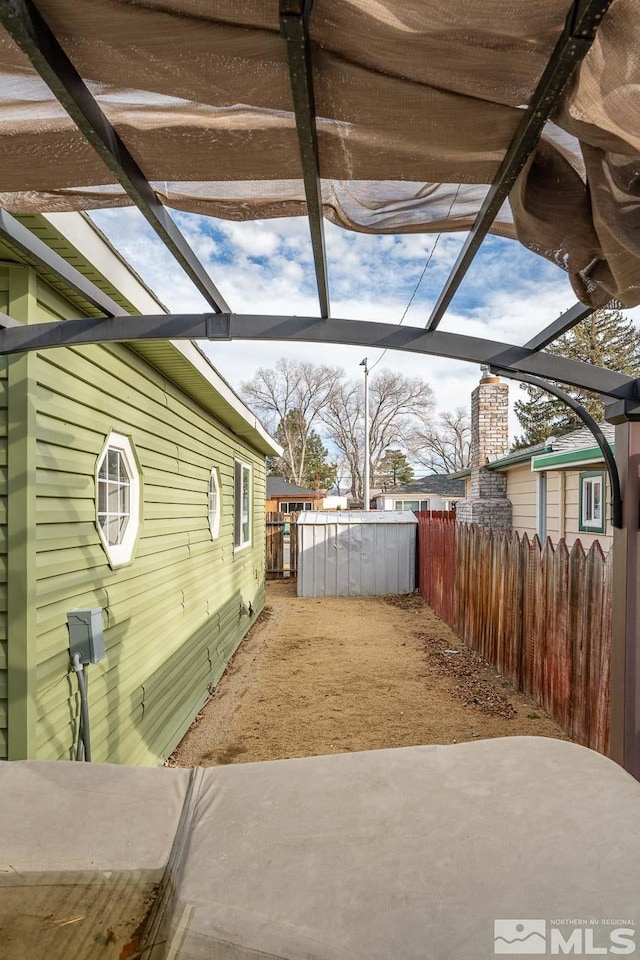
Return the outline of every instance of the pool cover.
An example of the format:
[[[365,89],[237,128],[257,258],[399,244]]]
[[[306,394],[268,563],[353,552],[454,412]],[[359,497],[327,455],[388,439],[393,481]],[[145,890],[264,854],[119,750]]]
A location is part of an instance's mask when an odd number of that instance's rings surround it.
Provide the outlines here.
[[[430,746],[192,770],[161,770],[69,763],[19,762],[0,765],[0,943],[2,960],[101,958],[168,960],[423,960],[442,957],[486,960],[526,939],[533,953],[551,952],[560,939],[586,948],[635,943],[640,899],[640,784],[609,760],[575,744],[543,738],[507,738],[448,746]]]

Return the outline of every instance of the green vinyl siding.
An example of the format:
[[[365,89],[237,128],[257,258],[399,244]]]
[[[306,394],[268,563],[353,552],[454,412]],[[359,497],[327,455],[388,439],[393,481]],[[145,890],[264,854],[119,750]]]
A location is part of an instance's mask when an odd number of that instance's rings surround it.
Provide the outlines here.
[[[6,467],[6,514],[5,540],[7,548],[4,586],[6,590],[5,614],[6,620],[6,709],[4,718],[7,758],[17,759],[34,754],[35,712],[32,691],[35,678],[35,607],[33,601],[34,578],[32,565],[34,536],[33,445],[30,436],[35,419],[32,388],[33,358],[27,354],[16,354],[6,359],[6,426],[3,442]],[[28,323],[34,311],[36,300],[36,279],[32,270],[18,265],[10,265],[7,270],[8,280],[8,313],[21,322]]]
[[[77,730],[78,701],[76,680],[69,664],[67,614],[72,609],[102,606],[106,659],[88,668],[93,759],[97,761],[160,764],[181,738],[264,603],[265,458],[206,407],[214,388],[200,403],[133,349],[117,344],[18,355],[0,363],[0,757],[72,758]],[[96,463],[111,430],[126,435],[132,442],[141,473],[141,525],[131,562],[112,569],[99,537],[96,522]],[[78,310],[27,267],[0,264],[0,308],[29,323],[78,315]],[[234,459],[252,464],[252,548],[234,553]],[[220,478],[221,516],[219,536],[212,541],[208,515],[208,483],[214,465]],[[13,543],[7,576],[7,542]]]
[[[257,454],[126,346],[59,349],[38,355],[36,371],[37,422],[36,431],[37,756],[43,758],[71,757],[77,706],[73,679],[69,674],[67,612],[75,607],[102,605],[107,653],[104,662],[88,667],[93,759],[132,763],[160,763],[180,739],[264,602],[264,543],[265,457]],[[111,570],[95,526],[95,464],[110,429],[130,437],[141,467],[142,519],[136,552],[130,564]],[[251,464],[253,475],[253,546],[238,554],[233,550],[234,459],[239,457]],[[211,466],[218,467],[221,485],[221,520],[219,537],[213,542],[209,529],[207,492]]]

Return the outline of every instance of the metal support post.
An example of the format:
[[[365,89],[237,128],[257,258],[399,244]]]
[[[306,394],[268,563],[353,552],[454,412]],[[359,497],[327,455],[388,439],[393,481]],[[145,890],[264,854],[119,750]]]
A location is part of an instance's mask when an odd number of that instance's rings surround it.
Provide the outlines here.
[[[369,377],[368,358],[365,357],[360,365],[364,367],[364,470],[364,511],[370,511],[370,429],[369,406]]]
[[[615,454],[621,481],[623,504],[623,526],[613,531],[612,624],[610,695],[610,756],[640,781],[640,417],[634,420],[616,418]]]

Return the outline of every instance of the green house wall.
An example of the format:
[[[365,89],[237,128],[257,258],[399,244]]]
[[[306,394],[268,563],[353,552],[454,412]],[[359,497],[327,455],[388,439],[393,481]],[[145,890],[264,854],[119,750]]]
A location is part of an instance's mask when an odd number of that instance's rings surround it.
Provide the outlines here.
[[[16,403],[26,407],[16,449],[27,464],[26,501],[16,513],[16,531],[21,520],[25,527],[28,615],[16,624],[16,642],[22,645],[29,694],[25,704],[20,702],[20,676],[8,672],[17,694],[9,718],[11,752],[45,759],[72,758],[78,710],[75,677],[69,668],[67,612],[75,608],[102,606],[106,658],[88,669],[93,760],[139,764],[161,763],[183,735],[264,603],[264,537],[265,459],[128,347],[118,345],[53,350],[29,356],[29,390],[16,394]],[[111,429],[129,436],[141,467],[141,529],[131,563],[112,570],[96,529],[95,464]],[[252,546],[236,552],[233,543],[234,458],[239,457],[253,467]],[[54,290],[39,280],[29,322],[78,314]],[[207,493],[210,471],[215,465],[220,475],[222,508],[219,536],[213,541],[209,530]],[[9,649],[13,644],[13,622],[10,616]],[[13,731],[14,716],[24,730]]]

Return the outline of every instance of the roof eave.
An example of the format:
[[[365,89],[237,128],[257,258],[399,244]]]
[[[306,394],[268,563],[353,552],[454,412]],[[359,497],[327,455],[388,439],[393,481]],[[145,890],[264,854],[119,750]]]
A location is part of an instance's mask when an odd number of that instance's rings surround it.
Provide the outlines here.
[[[198,344],[193,341],[139,341],[127,345],[149,362],[239,437],[265,456],[282,456],[283,450],[269,435],[257,418],[215,368]],[[76,269],[95,283],[95,275],[100,274],[100,288],[131,313],[166,313],[166,308],[87,215],[70,213],[25,216],[19,219],[32,231],[35,223],[39,224],[42,232],[41,239],[64,258],[72,258]],[[46,281],[68,300],[69,292],[64,283],[47,274]],[[96,313],[87,302],[86,316]],[[176,362],[180,357],[185,366],[181,369]]]
[[[552,469],[560,470],[583,466],[593,463],[604,462],[604,457],[598,445],[593,446],[540,455],[532,459],[532,470],[536,472]],[[611,445],[614,453],[616,445]]]
[[[551,451],[553,447],[549,446],[539,450],[518,451],[485,464],[486,468],[492,470],[503,470],[530,461],[533,457],[544,454]]]

